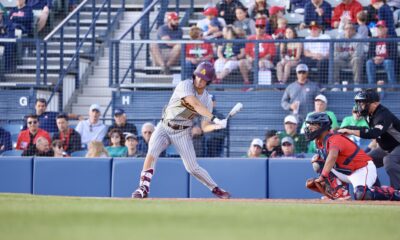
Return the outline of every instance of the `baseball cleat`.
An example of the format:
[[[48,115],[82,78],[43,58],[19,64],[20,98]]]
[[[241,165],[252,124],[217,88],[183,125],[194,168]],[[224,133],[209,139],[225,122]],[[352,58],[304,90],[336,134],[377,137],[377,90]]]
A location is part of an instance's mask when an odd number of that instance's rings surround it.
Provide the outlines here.
[[[140,186],[139,188],[132,193],[132,198],[141,199],[146,198],[148,197],[148,193],[145,187],[144,186]]]
[[[228,192],[218,187],[215,187],[212,191],[213,194],[219,198],[224,199],[229,199],[231,196]]]

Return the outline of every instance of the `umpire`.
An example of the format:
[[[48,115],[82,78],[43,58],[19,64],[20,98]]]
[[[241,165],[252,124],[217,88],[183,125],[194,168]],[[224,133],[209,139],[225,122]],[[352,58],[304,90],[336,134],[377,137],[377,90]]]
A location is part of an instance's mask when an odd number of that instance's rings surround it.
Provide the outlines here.
[[[369,128],[349,127],[337,130],[341,133],[351,134],[366,139],[376,139],[379,146],[368,153],[373,159],[373,161],[378,168],[384,166],[386,171],[390,178],[390,183],[393,188],[400,189],[400,120],[390,111],[380,103],[380,99],[378,93],[372,89],[367,89],[357,93],[354,99],[360,115],[366,118]]]

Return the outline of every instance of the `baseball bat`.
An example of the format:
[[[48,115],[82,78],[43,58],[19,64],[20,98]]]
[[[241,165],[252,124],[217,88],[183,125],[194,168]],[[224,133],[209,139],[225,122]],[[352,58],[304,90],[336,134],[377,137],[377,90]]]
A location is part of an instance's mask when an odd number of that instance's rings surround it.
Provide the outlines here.
[[[228,115],[226,119],[230,119],[229,118],[234,116],[235,115],[243,108],[243,104],[239,102],[240,103],[236,103],[236,104],[231,110]]]

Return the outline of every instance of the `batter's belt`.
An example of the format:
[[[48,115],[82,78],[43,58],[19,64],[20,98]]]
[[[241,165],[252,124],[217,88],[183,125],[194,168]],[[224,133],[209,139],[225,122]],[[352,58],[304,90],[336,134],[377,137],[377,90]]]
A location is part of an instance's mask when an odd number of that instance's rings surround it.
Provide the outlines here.
[[[175,124],[171,124],[170,122],[166,122],[166,125],[174,130],[183,130],[189,128],[190,126],[179,125]]]

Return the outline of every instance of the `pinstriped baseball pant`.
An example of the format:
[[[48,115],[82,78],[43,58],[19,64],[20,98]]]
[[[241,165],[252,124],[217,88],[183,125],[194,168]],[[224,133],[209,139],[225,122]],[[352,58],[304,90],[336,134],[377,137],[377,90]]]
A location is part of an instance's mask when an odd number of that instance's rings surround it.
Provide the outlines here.
[[[181,157],[186,170],[189,173],[197,179],[211,190],[218,185],[213,181],[213,180],[206,170],[200,167],[197,162],[196,157],[195,151],[191,134],[191,127],[183,130],[175,130],[167,126],[161,121],[160,121],[157,126],[151,137],[149,144],[148,154],[150,154],[155,158],[152,168],[154,168],[157,160],[159,156],[168,146],[172,144]]]

